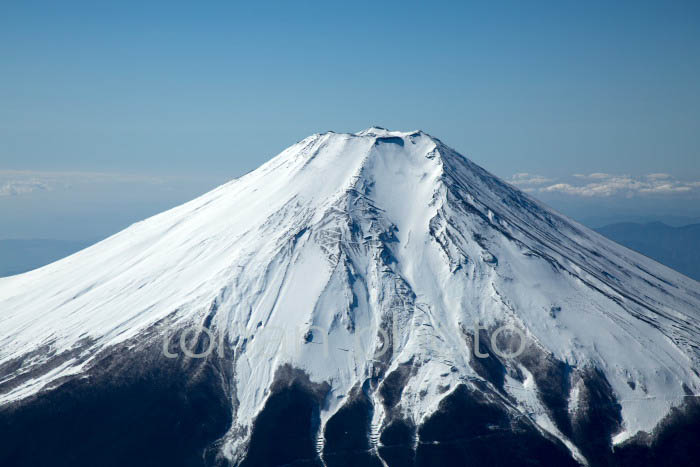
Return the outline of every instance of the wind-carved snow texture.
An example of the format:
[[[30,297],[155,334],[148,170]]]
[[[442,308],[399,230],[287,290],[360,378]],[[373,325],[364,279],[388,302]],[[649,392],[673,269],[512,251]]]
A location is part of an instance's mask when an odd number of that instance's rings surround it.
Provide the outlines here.
[[[41,433],[23,439],[17,427],[59,426],[60,407],[47,415],[39,409],[43,401],[79,408],[79,394],[105,392],[111,404],[127,403],[123,392],[177,387],[180,402],[165,399],[180,425],[210,427],[179,443],[165,436],[130,441],[119,453],[145,442],[155,452],[153,459],[188,465],[464,465],[465,461],[517,466],[525,459],[544,465],[647,462],[674,451],[669,429],[697,430],[700,350],[700,294],[697,282],[618,245],[555,212],[488,173],[428,134],[371,128],[356,134],[321,133],[304,139],[254,171],[185,204],[141,222],[73,256],[28,273],[0,280],[0,427],[25,444],[0,449],[0,459],[36,460],[30,439],[43,440]],[[73,452],[70,441],[53,452],[53,465],[79,465],[97,454],[84,446]],[[179,348],[180,337],[199,353],[211,345],[215,350],[204,359],[188,359]],[[178,456],[158,452],[160,445],[176,445]],[[522,354],[508,359],[500,349],[522,348]],[[699,453],[675,452],[676,465]],[[158,413],[152,416],[154,426],[170,427]],[[111,425],[91,425],[108,435]],[[200,332],[208,328],[215,343]],[[72,434],[85,428],[71,425]]]

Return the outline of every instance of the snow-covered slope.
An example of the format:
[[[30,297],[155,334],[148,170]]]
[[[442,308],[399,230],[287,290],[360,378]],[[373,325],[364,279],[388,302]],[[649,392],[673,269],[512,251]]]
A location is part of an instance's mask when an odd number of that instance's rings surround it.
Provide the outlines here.
[[[333,417],[361,399],[368,409],[367,451],[384,463],[382,433],[398,420],[414,430],[413,453],[421,443],[422,429],[447,401],[465,391],[485,397],[484,405],[497,405],[510,420],[525,420],[533,430],[561,445],[580,463],[596,462],[584,425],[602,413],[611,421],[599,435],[619,445],[642,431],[648,433],[700,391],[700,288],[697,282],[614,243],[555,212],[488,173],[428,134],[371,128],[356,134],[319,133],[300,141],[254,171],[185,204],[141,222],[77,254],[34,271],[0,280],[0,405],[17,407],[76,378],[88,378],[92,369],[117,348],[121,359],[138,358],[145,352],[163,348],[185,360],[177,346],[182,332],[204,326],[214,335],[215,349],[205,360],[221,368],[221,386],[230,404],[231,422],[216,444],[220,459],[240,464],[255,448],[255,424],[285,380],[303,379],[318,395],[318,409],[312,425],[319,462],[330,463],[334,453],[327,445]],[[496,355],[489,337],[505,325],[512,330],[498,333],[505,348],[524,350],[513,359]],[[478,358],[473,349],[476,336],[490,357]]]

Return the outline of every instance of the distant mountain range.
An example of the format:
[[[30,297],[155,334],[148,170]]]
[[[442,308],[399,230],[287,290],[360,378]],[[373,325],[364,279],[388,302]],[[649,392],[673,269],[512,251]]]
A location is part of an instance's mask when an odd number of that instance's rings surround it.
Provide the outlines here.
[[[619,223],[608,225],[595,230],[614,241],[643,254],[696,280],[700,280],[700,223],[678,227],[673,227],[660,222],[654,222],[645,224],[633,223]]]
[[[573,214],[574,210],[558,208],[559,210],[574,218],[590,228],[596,229],[603,228],[613,224],[638,224],[661,223],[673,227],[681,227],[693,224],[700,224],[700,217],[692,216],[666,215],[653,214],[643,215],[626,215],[622,213],[596,216],[581,216]]]

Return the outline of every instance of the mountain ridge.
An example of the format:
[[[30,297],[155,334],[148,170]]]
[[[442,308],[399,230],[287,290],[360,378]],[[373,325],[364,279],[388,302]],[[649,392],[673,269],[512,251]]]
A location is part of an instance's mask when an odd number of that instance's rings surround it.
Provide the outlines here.
[[[700,224],[692,224],[674,227],[658,221],[644,224],[630,222],[610,224],[594,230],[615,241],[666,265],[696,280],[700,280],[700,258],[697,253],[697,247],[700,243]]]

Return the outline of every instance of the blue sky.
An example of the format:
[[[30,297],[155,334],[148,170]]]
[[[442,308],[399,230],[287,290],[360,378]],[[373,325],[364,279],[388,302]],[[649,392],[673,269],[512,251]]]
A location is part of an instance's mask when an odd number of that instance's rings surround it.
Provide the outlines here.
[[[321,130],[358,131],[371,125],[428,131],[500,177],[520,182],[531,192],[562,207],[583,203],[588,207],[620,205],[621,209],[652,209],[664,213],[696,215],[700,175],[700,59],[699,4],[695,2],[260,2],[22,2],[3,3],[0,19],[0,165],[0,238],[18,236],[86,235],[85,228],[97,236],[189,198],[221,182],[251,170],[297,140]],[[104,228],[88,227],[86,217]],[[609,178],[589,178],[598,172]]]

